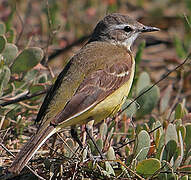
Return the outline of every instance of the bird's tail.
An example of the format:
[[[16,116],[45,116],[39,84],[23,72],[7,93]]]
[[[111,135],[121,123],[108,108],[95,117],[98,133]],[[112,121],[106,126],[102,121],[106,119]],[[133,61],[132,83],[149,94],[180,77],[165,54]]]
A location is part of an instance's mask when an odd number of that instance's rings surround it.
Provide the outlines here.
[[[12,164],[9,168],[9,172],[17,174],[21,173],[20,172],[32,157],[40,147],[44,144],[46,140],[56,132],[56,128],[53,126],[49,125],[48,127],[43,128],[43,127],[32,137],[31,138],[23,147],[20,151],[16,156]]]

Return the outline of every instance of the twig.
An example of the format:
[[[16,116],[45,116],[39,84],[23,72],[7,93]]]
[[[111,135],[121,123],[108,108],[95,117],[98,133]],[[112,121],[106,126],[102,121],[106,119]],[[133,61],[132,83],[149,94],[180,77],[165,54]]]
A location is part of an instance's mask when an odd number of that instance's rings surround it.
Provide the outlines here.
[[[59,133],[57,133],[58,137],[61,139],[64,144],[73,154],[73,156],[74,154],[79,161],[79,158],[75,152],[73,150],[65,141]]]
[[[122,112],[123,112],[133,103],[144,94],[148,92],[150,90],[156,85],[158,84],[170,75],[170,74],[178,69],[184,65],[191,57],[191,53],[188,54],[188,55],[182,63],[178,65],[173,69],[171,70],[167,73],[160,79],[149,88],[148,89],[144,91],[132,101],[131,101],[129,105],[126,106],[123,110],[118,113],[119,116]],[[119,147],[115,149],[117,150],[125,146],[126,145],[131,143],[135,141],[135,139],[129,141],[126,143],[125,143]],[[158,127],[149,132],[149,134],[153,132],[162,126],[158,126]],[[113,118],[112,120],[114,120]]]
[[[141,180],[144,180],[144,178],[143,178],[131,169],[124,163],[120,160],[118,159],[116,160],[104,160],[106,161],[110,161],[114,162],[112,161],[117,162],[119,163],[123,166],[130,172],[135,175],[135,176]]]
[[[58,148],[54,149],[47,143],[45,143],[48,148],[54,153],[58,155],[58,156],[64,158],[62,159],[67,159],[68,162],[70,159],[71,158],[67,157],[62,154],[58,152],[57,153]],[[32,161],[32,160],[31,159],[31,161]]]
[[[1,107],[2,107],[12,104],[22,101],[33,98],[34,97],[44,94],[48,92],[48,88],[47,90],[37,92],[33,94],[27,94],[24,96],[17,98],[16,99],[1,103],[0,106]]]
[[[21,31],[18,36],[16,43],[17,46],[21,38],[24,31],[24,23],[17,9],[17,6],[16,9],[16,13],[18,17],[20,22],[21,22],[21,27],[22,27]],[[16,7],[16,2],[15,5]]]
[[[25,165],[31,172],[41,180],[45,180],[45,179],[36,173],[30,166],[26,165]],[[0,142],[0,146],[9,154],[14,157],[16,157],[1,143]],[[16,176],[9,174],[7,175],[6,175],[2,178],[4,179],[8,179],[12,177],[12,178]]]
[[[123,144],[119,147],[114,149],[117,150],[127,145],[128,144],[129,144],[135,141],[135,138],[131,140],[126,143]],[[161,125],[148,132],[150,134],[155,131],[161,127]]]
[[[77,167],[78,169],[79,162],[76,162],[76,163],[73,175],[72,180],[75,180],[75,176],[77,172]]]
[[[38,109],[38,105],[32,106],[27,104],[23,102],[19,102],[19,104],[29,109],[33,109],[37,110]]]
[[[47,66],[48,58],[48,50],[49,46],[51,43],[53,38],[52,25],[51,17],[50,13],[49,4],[48,0],[46,0],[47,17],[48,19],[48,31],[49,29],[48,35],[48,39],[45,52],[45,56],[41,62],[42,65]]]
[[[2,117],[0,123],[0,131],[2,127],[5,119],[5,115],[3,116]]]
[[[155,86],[168,77],[171,73],[175,71],[184,65],[191,57],[191,52],[190,52],[182,63],[181,63],[167,73],[161,78],[150,87],[144,91],[139,95],[132,101],[121,111],[120,111],[118,115],[119,115],[124,112],[127,108],[131,106],[131,104],[132,104],[143,95],[147,93],[149,91]],[[111,119],[114,120],[114,119],[115,118]]]
[[[161,168],[156,171],[155,170],[155,174],[154,172],[153,175],[146,180],[152,180],[154,177],[155,176],[159,173],[161,173],[161,171],[164,167],[165,169],[166,164],[164,164]],[[171,173],[172,173],[172,172],[171,171]]]
[[[18,36],[16,43],[16,45],[19,45],[19,41],[20,41],[23,34],[27,18],[30,16],[31,10],[31,1],[28,1],[27,5],[27,9],[24,17],[24,19],[23,21],[17,9],[16,7],[16,13],[21,23],[22,28],[21,31]],[[30,39],[29,42],[26,44],[30,44]]]
[[[187,15],[184,13],[184,18],[185,16],[186,21],[190,28],[191,28],[191,24],[188,19]]]
[[[181,92],[183,87],[183,72],[181,72],[181,74],[179,75],[181,75],[178,87],[180,87],[178,89],[178,93],[177,91],[176,96],[174,100],[170,109],[170,112],[168,118],[167,117],[168,121],[169,121],[174,109],[175,109],[176,105],[177,104],[180,97]]]

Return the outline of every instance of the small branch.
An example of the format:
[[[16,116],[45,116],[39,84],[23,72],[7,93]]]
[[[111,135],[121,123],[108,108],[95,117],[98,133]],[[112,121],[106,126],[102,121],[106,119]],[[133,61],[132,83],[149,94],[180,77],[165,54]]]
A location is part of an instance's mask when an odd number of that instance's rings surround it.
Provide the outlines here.
[[[33,94],[27,94],[24,96],[19,97],[15,99],[5,102],[1,103],[0,106],[1,107],[3,107],[11,104],[18,103],[18,102],[33,98],[34,97],[47,93],[49,89],[46,90],[37,92]]]
[[[29,0],[27,4],[27,8],[24,18],[24,20],[22,20],[22,19],[17,8],[16,6],[16,10],[16,13],[18,17],[20,22],[21,22],[21,26],[22,28],[20,32],[16,41],[16,45],[18,46],[19,45],[19,41],[20,41],[22,36],[24,32],[25,25],[28,17],[30,16],[31,10],[31,3]],[[15,7],[16,5],[16,4],[15,2]]]
[[[30,166],[26,165],[25,165],[35,176],[41,180],[45,180],[45,179],[36,173]],[[4,180],[8,179],[13,178],[16,176],[14,175],[9,173],[1,177],[0,178],[3,178]],[[0,146],[9,154],[14,157],[16,157],[1,143],[0,142]]]
[[[21,22],[21,27],[22,27],[21,31],[18,36],[16,43],[16,45],[18,45],[21,38],[23,34],[24,30],[24,23],[17,9],[17,6],[16,8],[16,13],[18,17],[20,22]],[[15,5],[16,7],[16,4]]]
[[[171,107],[169,109],[169,114],[167,118],[168,120],[169,121],[172,114],[179,100],[181,93],[181,92],[183,88],[183,80],[184,82],[183,77],[183,73],[185,72],[181,72],[180,75],[181,76],[178,84],[178,93],[177,91],[176,96],[173,102]],[[171,123],[173,123],[172,121]]]
[[[121,111],[120,111],[118,115],[119,115],[124,112],[127,108],[131,106],[131,104],[132,104],[143,95],[149,91],[155,86],[157,85],[162,81],[167,78],[170,74],[178,69],[184,65],[187,61],[191,59],[191,52],[190,52],[183,62],[176,66],[175,68],[171,70],[167,73],[160,79],[156,82],[150,87],[146,90],[144,91],[139,95],[132,101]],[[112,120],[114,120],[113,118]]]
[[[109,162],[112,161],[110,162],[114,161],[112,162],[118,162],[119,163],[127,169],[127,171],[128,171],[135,175],[138,179],[143,180],[145,179],[143,178],[131,169],[124,163],[120,160],[118,159],[116,160],[105,160]]]
[[[191,28],[191,24],[188,19],[187,15],[184,13],[184,18],[185,16],[186,21],[190,28]]]
[[[46,0],[47,17],[48,21],[48,32],[49,30],[48,35],[48,39],[45,52],[45,56],[42,61],[41,60],[42,65],[47,66],[48,58],[49,58],[48,55],[48,50],[49,46],[52,42],[53,37],[53,33],[52,24],[50,11],[49,7],[49,3],[48,0]]]
[[[118,150],[123,147],[126,146],[126,145],[131,143],[135,141],[135,138],[131,140],[126,143],[123,144],[119,147],[114,149],[117,150]],[[148,132],[150,135],[152,133],[161,127],[161,125]]]
[[[79,161],[79,157],[78,156],[73,150],[66,142],[59,133],[57,133],[58,137],[62,140],[63,144],[73,153],[73,156],[74,154]]]

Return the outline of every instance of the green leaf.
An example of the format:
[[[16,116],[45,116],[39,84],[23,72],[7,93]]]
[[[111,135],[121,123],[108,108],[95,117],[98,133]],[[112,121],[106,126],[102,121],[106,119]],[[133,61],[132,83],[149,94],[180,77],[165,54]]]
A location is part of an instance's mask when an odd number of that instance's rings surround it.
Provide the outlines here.
[[[178,156],[174,163],[173,168],[175,170],[180,167],[182,161],[182,157],[180,156]]]
[[[181,131],[178,132],[180,144],[180,156],[178,156],[174,163],[173,169],[175,170],[179,167],[182,162],[184,154],[184,146],[182,136]]]
[[[165,144],[165,134],[163,133],[160,138],[159,141],[158,147],[159,149],[163,147]]]
[[[46,75],[45,73],[43,74],[39,75],[37,79],[37,83],[46,83],[48,79],[47,73]]]
[[[172,85],[171,84],[165,89],[164,94],[161,99],[160,102],[160,112],[163,113],[167,108],[168,110],[169,101],[171,96],[172,90]]]
[[[142,54],[146,44],[144,40],[143,42],[141,42],[138,48],[138,51],[137,51],[135,59],[137,65],[138,63],[139,65],[140,59],[141,61]]]
[[[125,155],[128,156],[130,155],[131,150],[128,144],[127,146],[126,144],[125,149]]]
[[[86,147],[83,151],[82,155],[83,161],[83,163],[86,159],[88,154],[87,148]]]
[[[186,150],[188,151],[191,147],[191,123],[188,123],[185,125],[186,129],[186,134],[184,142],[185,142],[186,146]]]
[[[183,107],[181,103],[180,103],[176,106],[175,113],[175,119],[181,119],[182,118],[184,114]]]
[[[152,176],[153,174],[161,168],[161,164],[159,160],[154,158],[149,158],[151,159],[142,160],[144,161],[139,162],[136,168],[136,171],[138,174],[143,176],[146,177]]]
[[[147,131],[143,130],[138,134],[136,141],[135,151],[135,155],[138,161],[140,161],[146,158],[147,155],[150,147],[150,137]]]
[[[104,122],[103,122],[100,127],[100,131],[101,139],[102,139],[106,136],[107,132],[107,124]]]
[[[114,127],[111,128],[110,131],[108,130],[108,136],[107,137],[108,142],[112,139],[113,136],[114,136],[114,130],[116,129]],[[109,128],[108,128],[109,129]]]
[[[95,149],[95,147],[92,141],[90,139],[87,141],[87,145],[88,144],[93,155],[94,155]]]
[[[176,141],[172,140],[170,140],[165,147],[165,149],[163,153],[163,160],[165,160],[169,162],[170,162],[171,158],[174,156],[176,151],[177,145]]]
[[[116,160],[115,152],[114,151],[113,147],[110,146],[108,150],[106,155],[108,160]]]
[[[163,131],[162,126],[160,121],[156,121],[153,125],[153,126],[152,130],[153,129],[160,127],[160,128],[154,131],[153,134],[154,139],[157,149],[159,145],[160,136],[161,137],[163,133]]]
[[[142,90],[146,87],[150,85],[150,83],[151,83],[149,74],[146,72],[142,72],[139,76],[136,87],[136,94],[139,94],[141,90]]]
[[[0,94],[1,96],[3,94],[3,90],[6,88],[8,83],[10,79],[11,74],[10,70],[7,66],[3,66],[0,70]]]
[[[136,75],[134,79],[133,84],[136,84],[137,78],[137,74],[140,74],[138,73],[139,71],[139,65],[142,57],[143,51],[145,47],[146,44],[144,40],[143,43],[142,41],[138,47],[138,48],[135,58],[135,63],[136,61],[135,67],[136,65],[135,70],[135,75]]]
[[[170,123],[167,128],[165,138],[165,144],[167,144],[170,140],[174,140],[177,144],[178,142],[178,138],[176,128],[173,124]]]
[[[30,93],[33,93],[31,94],[36,93],[44,90],[44,87],[41,85],[42,86],[38,85],[34,85],[29,88]],[[32,102],[37,100],[40,98],[37,96],[35,97],[33,97],[29,100]]]
[[[163,133],[160,138],[159,141],[157,149],[156,156],[155,155],[156,158],[161,160],[162,162],[162,157],[164,149],[165,145],[164,147],[165,141],[164,143],[165,139],[165,134]]]
[[[24,80],[27,82],[34,80],[35,80],[35,79],[38,74],[38,70],[34,69],[33,69],[29,71],[28,71],[24,77]]]
[[[7,43],[5,36],[4,35],[0,35],[0,53],[3,51],[6,45],[6,41]]]
[[[116,176],[115,175],[115,173],[112,167],[108,161],[105,161],[105,164],[106,170],[109,174],[110,175]]]
[[[176,51],[177,55],[181,58],[185,58],[187,53],[183,46],[183,44],[182,39],[181,41],[177,35],[174,39],[174,43],[176,48]]]
[[[12,27],[12,23],[15,11],[16,11],[16,2],[14,1],[11,2],[13,3],[9,3],[9,7],[12,9],[10,9],[11,11],[6,19],[5,23],[6,27],[6,31],[10,31],[8,30]]]
[[[44,87],[39,85],[34,85],[29,88],[30,93],[32,93],[33,94],[44,90]],[[31,99],[33,99],[32,97]],[[38,97],[37,99],[39,99]],[[36,98],[35,97],[35,99],[36,99]]]
[[[9,43],[13,43],[15,40],[15,35],[16,37],[15,33],[16,35],[15,29],[11,28],[6,34],[8,44]]]
[[[6,30],[5,24],[1,22],[0,23],[0,35],[1,35],[5,34]]]
[[[6,65],[10,65],[14,60],[16,57],[18,53],[18,49],[17,46],[16,46],[13,44],[7,43],[4,50],[3,50],[2,54],[5,60]]]
[[[98,139],[96,142],[96,144],[99,150],[102,151],[103,147],[103,140],[102,139]],[[99,154],[98,150],[94,147],[94,152],[93,153],[94,155],[98,155]]]
[[[149,127],[147,123],[144,123],[143,126],[143,130],[147,131],[148,133],[149,131]]]
[[[124,109],[124,113],[128,116],[126,117],[131,117],[135,114],[138,109],[138,104],[135,102],[133,102],[128,108],[128,105],[133,101],[129,99],[125,99],[127,100],[123,103],[121,110],[122,108],[122,112]]]
[[[151,113],[154,108],[157,104],[160,95],[158,86],[155,86],[147,92],[140,96],[137,100],[137,101],[140,106],[140,107],[136,114],[137,118],[139,118],[147,114]],[[141,89],[141,92],[139,94],[139,95],[146,91],[150,86],[145,87],[142,91]]]
[[[177,132],[178,134],[180,130],[182,138],[184,141],[186,134],[186,128],[182,125],[181,125],[177,127]]]
[[[31,69],[35,66],[41,61],[43,57],[43,53],[42,49],[41,49],[37,47],[31,47],[29,48],[28,48],[24,50],[18,55],[13,64],[11,68],[12,72],[16,73],[25,72]]]
[[[149,128],[152,128],[154,123],[156,122],[156,117],[150,116],[149,121],[148,123],[147,121]]]
[[[184,175],[183,178],[182,176],[180,180],[189,180],[189,179],[188,175]]]
[[[142,127],[142,125],[141,124],[137,124],[135,129],[135,133],[138,134],[143,130]]]

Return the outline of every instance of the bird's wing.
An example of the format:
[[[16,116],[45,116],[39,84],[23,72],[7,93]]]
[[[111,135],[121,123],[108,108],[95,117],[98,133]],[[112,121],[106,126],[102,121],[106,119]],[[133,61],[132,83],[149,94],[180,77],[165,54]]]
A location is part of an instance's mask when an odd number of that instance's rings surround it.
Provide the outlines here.
[[[111,94],[116,90],[121,87],[124,83],[128,81],[132,72],[132,66],[133,60],[132,62],[131,56],[127,56],[127,59],[118,62],[109,66],[104,69],[100,70],[98,70],[87,77],[84,80],[79,87],[77,91],[65,107],[51,122],[53,124],[57,125],[72,117],[74,117],[89,109],[89,107],[93,107]]]
[[[126,49],[119,48],[115,45],[109,43],[101,42],[92,42],[83,47],[69,62],[64,69],[59,75],[55,83],[51,88],[46,96],[37,116],[36,122],[40,122],[40,126],[47,121],[55,121],[55,117],[58,117],[61,113],[65,113],[69,106],[73,111],[71,115],[81,111],[85,110],[85,104],[80,104],[80,99],[86,104],[88,100],[88,107],[100,101],[102,97],[102,93],[99,93],[105,91],[103,99],[107,96],[114,91],[112,83],[108,87],[106,91],[104,89],[110,81],[113,80],[109,78],[114,78],[113,81],[115,81],[115,72],[119,74],[118,71],[122,72],[126,65],[130,69],[131,63],[131,56],[128,54]],[[78,105],[82,106],[81,110],[77,109],[75,111],[73,106],[70,106],[73,102],[78,100]],[[119,63],[119,58],[123,61],[127,61],[127,63],[123,65]],[[92,95],[92,87],[96,89]],[[90,98],[98,99],[96,101],[90,100]],[[112,66],[116,61],[118,64]],[[71,114],[68,112],[67,117]],[[116,79],[118,77],[116,73]],[[112,73],[112,68],[114,69]],[[106,79],[104,80],[102,76]],[[101,83],[99,86],[99,81]],[[111,70],[108,69],[111,68]]]
[[[55,82],[54,85],[52,85],[45,97],[43,102],[38,113],[37,117],[35,121],[36,123],[40,122],[43,117],[44,117],[48,106],[51,101],[55,95],[57,90],[58,90],[62,83],[63,78],[66,74],[71,65],[71,61],[73,60],[70,60],[65,67],[61,73],[60,73]]]

